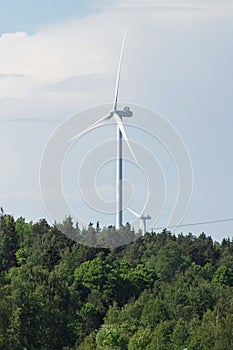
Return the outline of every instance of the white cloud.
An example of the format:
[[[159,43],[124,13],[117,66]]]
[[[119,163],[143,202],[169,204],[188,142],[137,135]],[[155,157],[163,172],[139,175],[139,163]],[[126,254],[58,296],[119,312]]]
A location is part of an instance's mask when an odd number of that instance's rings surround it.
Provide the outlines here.
[[[211,13],[214,2],[206,1],[204,7],[202,1],[150,1],[128,0],[120,2],[114,7],[106,6],[103,11],[81,19],[69,20],[59,24],[43,27],[38,33],[28,34],[24,32],[8,33],[2,34],[0,40],[0,97],[14,97],[19,98],[28,96],[32,99],[36,96],[40,96],[46,101],[50,99],[54,104],[54,93],[63,87],[66,79],[66,90],[74,90],[80,104],[84,100],[83,105],[90,102],[90,94],[84,82],[79,95],[74,83],[74,77],[81,76],[81,79],[92,76],[92,86],[98,98],[104,96],[99,93],[101,81],[101,76],[112,78],[115,72],[119,53],[120,44],[125,29],[128,33],[127,42],[125,53],[125,77],[132,66],[136,71],[140,81],[145,67],[141,69],[141,65],[146,61],[148,66],[158,61],[165,48],[168,55],[173,53],[173,40],[176,34],[182,35],[182,45],[188,46],[194,35],[200,35],[200,33],[192,33],[194,28],[207,20]],[[111,97],[110,90],[114,84],[109,79],[108,83],[101,86],[106,96],[105,101],[109,101]],[[206,7],[210,11],[199,17],[192,8]],[[179,9],[186,8],[191,10],[185,14],[181,11],[169,12],[173,8]],[[165,8],[165,12],[150,11],[161,7]],[[50,86],[54,86],[53,95],[48,92]],[[180,47],[181,43],[177,42],[177,49],[183,50],[184,46]],[[93,103],[100,102],[93,96]],[[1,78],[5,76],[9,78],[4,82]],[[121,13],[116,12],[117,8],[122,10]],[[224,2],[224,8],[230,3]],[[168,48],[167,40],[171,41]],[[126,7],[130,10],[126,12]],[[136,10],[140,8],[140,13]]]
[[[161,94],[166,94],[168,89],[178,85],[182,87],[188,80],[190,84],[198,84],[217,58],[220,36],[227,35],[228,28],[224,29],[224,20],[221,15],[218,19],[222,25],[214,24],[216,14],[213,9],[224,9],[224,16],[228,17],[232,7],[230,1],[223,1],[220,6],[219,1],[197,1],[145,0],[128,0],[119,2],[114,5],[107,5],[99,12],[86,17],[70,20],[54,25],[42,27],[36,34],[28,34],[24,32],[8,33],[3,34],[0,39],[0,118],[30,118],[65,117],[79,109],[95,104],[112,101],[115,76],[123,33],[127,30],[127,37],[123,65],[123,71],[121,89],[121,96],[130,101],[149,104],[154,100],[152,107],[158,105]],[[204,12],[197,13],[194,8],[206,8]],[[189,12],[183,12],[181,8],[188,8]],[[216,33],[210,31],[220,26]],[[215,49],[212,43],[217,38]],[[147,85],[147,94],[143,91]],[[222,68],[219,64],[220,77]],[[156,11],[163,7],[164,11]],[[176,8],[178,11],[169,11]]]
[[[0,40],[0,74],[22,74],[44,82],[48,82],[61,80],[73,75],[88,74],[104,71],[106,70],[103,58],[104,53],[103,42],[102,45],[98,32],[91,31],[85,23],[81,24],[79,20],[71,22],[63,23],[60,25],[44,28],[41,32],[31,35],[25,33],[22,37],[19,33],[3,34]]]
[[[1,43],[5,43],[11,41],[18,40],[26,37],[28,33],[19,31],[17,32],[10,33],[6,32],[8,33],[2,33],[4,34],[0,35],[0,41]]]
[[[198,0],[138,0],[129,0],[125,1],[119,1],[114,4],[106,5],[105,9],[109,8],[110,12],[114,8],[115,11],[122,12],[138,12],[142,13],[149,12],[178,12],[194,12],[207,11],[212,13],[212,15],[216,13],[221,14],[227,15],[226,11],[233,10],[233,5],[231,0],[221,0],[223,1],[215,0],[204,0],[206,1]]]

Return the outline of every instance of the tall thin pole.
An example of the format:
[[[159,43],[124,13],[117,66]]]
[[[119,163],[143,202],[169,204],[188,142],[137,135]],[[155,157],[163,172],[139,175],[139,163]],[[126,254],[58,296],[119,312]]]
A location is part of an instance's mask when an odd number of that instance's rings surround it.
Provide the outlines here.
[[[144,216],[142,220],[143,220],[143,233],[142,231],[143,235],[146,233],[146,219]]]
[[[122,163],[122,134],[121,130],[117,127],[117,150],[116,169],[116,228],[119,229],[122,225],[123,220],[122,205],[123,194],[122,187],[122,176],[123,172]]]

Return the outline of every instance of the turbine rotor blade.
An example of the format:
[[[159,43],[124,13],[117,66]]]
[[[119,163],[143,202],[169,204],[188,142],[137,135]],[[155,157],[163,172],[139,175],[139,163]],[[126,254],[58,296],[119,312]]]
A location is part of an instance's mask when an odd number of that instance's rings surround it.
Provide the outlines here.
[[[137,163],[137,160],[131,147],[125,131],[122,121],[122,120],[115,112],[114,117],[117,124],[117,126],[121,132],[123,136],[123,138],[124,138],[131,153],[136,163]]]
[[[121,71],[122,59],[124,47],[126,35],[126,32],[125,32],[122,43],[120,56],[119,60],[117,76],[116,80],[115,91],[115,95],[113,109],[115,111],[117,110],[118,96],[119,89],[120,77]]]
[[[127,210],[130,212],[139,219],[141,216],[142,215],[140,215],[128,207],[127,206]]]
[[[112,117],[112,113],[110,113],[110,114],[101,118],[85,129],[70,139],[69,138],[68,142],[72,142],[74,141],[89,131],[93,130],[94,129],[99,126],[103,125],[106,120],[111,118]]]

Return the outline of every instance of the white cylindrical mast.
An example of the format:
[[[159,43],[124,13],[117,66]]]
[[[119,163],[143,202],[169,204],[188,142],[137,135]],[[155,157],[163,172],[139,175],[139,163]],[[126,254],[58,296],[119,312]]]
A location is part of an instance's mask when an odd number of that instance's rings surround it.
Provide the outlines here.
[[[121,128],[117,128],[117,142],[116,146],[117,148],[116,169],[116,229],[118,229],[122,226],[123,222],[123,214],[122,207],[123,199],[122,178],[122,168],[123,170],[122,163],[122,133],[120,129]]]

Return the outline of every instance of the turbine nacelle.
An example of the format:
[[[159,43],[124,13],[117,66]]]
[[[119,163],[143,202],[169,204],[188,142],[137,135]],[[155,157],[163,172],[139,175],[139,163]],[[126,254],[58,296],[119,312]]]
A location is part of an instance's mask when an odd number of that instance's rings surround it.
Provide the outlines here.
[[[118,116],[122,118],[123,117],[131,117],[133,116],[133,112],[131,111],[129,107],[125,106],[123,110],[116,110],[115,112]]]
[[[115,113],[116,114],[121,118],[124,117],[132,117],[133,115],[133,113],[128,106],[125,106],[123,110],[119,110],[117,109],[111,112],[110,113],[108,117],[105,119],[109,119],[113,117]]]
[[[140,220],[140,227],[142,231],[143,235],[147,232],[146,226],[146,222],[147,220],[151,220],[151,216],[149,214],[146,216],[144,216],[144,213],[140,214],[137,213],[128,207],[127,206],[127,210],[130,212],[136,217]]]
[[[139,217],[139,219],[144,220],[151,220],[151,216],[149,215],[146,216],[142,215]]]

